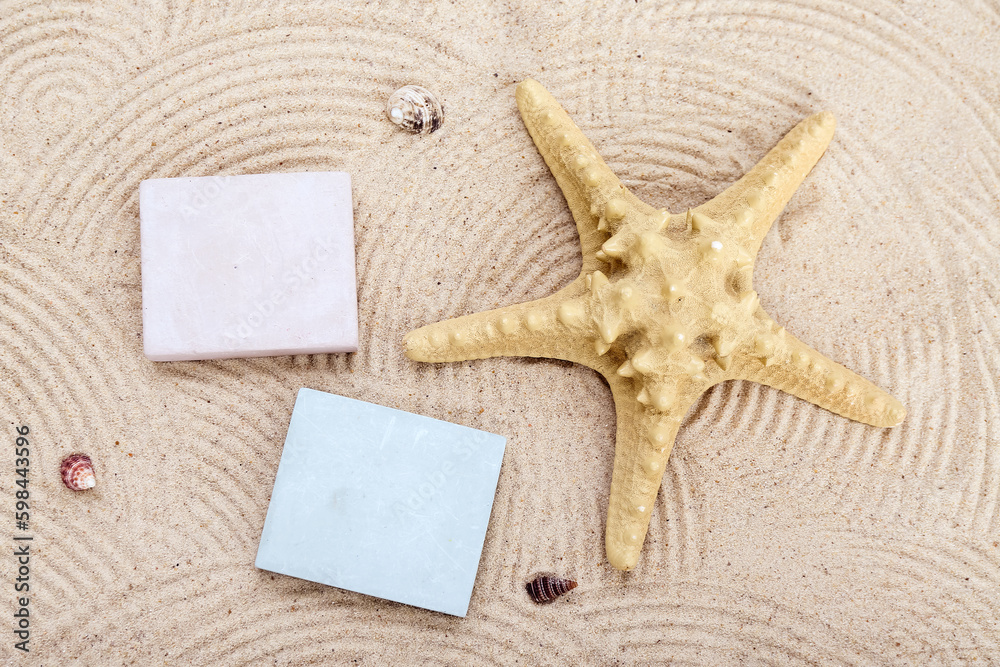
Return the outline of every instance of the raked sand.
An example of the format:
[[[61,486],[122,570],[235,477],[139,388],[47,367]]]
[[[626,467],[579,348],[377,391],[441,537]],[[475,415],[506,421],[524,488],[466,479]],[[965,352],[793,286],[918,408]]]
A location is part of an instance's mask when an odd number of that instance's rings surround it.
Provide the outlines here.
[[[0,14],[0,407],[9,449],[0,472],[0,507],[9,555],[0,558],[0,629],[14,626],[14,427],[31,428],[31,653],[21,656],[10,628],[0,634],[4,664],[154,665],[447,664],[987,664],[1000,661],[1000,222],[1000,8],[992,0],[932,3],[775,1],[556,3],[536,1],[505,3],[1,3]],[[515,358],[437,365],[411,363],[401,352],[404,333],[432,321],[544,296],[575,278],[580,266],[575,224],[513,104],[514,85],[533,76],[556,96],[627,186],[646,202],[678,211],[703,202],[737,179],[806,114],[831,109],[839,121],[833,142],[764,241],[753,279],[764,308],[799,338],[895,394],[909,410],[903,426],[888,431],[854,423],[767,387],[737,382],[716,386],[688,413],[670,460],[639,566],[625,575],[606,563],[603,538],[616,422],[610,392],[597,373],[569,363]],[[469,614],[462,620],[254,569],[253,562],[295,394],[303,386],[501,433],[509,443]],[[138,189],[143,178],[344,170],[353,180],[361,344],[358,353],[199,362],[150,363],[142,354]],[[445,101],[444,127],[426,138],[402,133],[383,115],[387,95],[408,82],[427,86]],[[580,587],[551,606],[534,606],[522,586],[538,570],[572,576]],[[59,461],[76,450],[94,458],[99,486],[74,495],[58,481]]]

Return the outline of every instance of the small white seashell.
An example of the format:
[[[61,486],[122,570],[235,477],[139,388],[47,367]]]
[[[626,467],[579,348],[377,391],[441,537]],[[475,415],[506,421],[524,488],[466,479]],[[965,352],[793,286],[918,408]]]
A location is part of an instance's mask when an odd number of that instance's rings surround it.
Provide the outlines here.
[[[407,131],[418,134],[428,134],[440,128],[443,123],[444,112],[443,107],[434,95],[425,88],[414,85],[406,85],[394,92],[388,99],[386,112],[390,120]]]

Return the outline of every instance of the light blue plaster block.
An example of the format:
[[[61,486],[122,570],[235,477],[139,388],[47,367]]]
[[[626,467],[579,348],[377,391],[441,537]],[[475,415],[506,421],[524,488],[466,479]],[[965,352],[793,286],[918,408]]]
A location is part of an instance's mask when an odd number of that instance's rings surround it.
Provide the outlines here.
[[[467,613],[493,503],[505,445],[503,437],[470,428],[303,387],[298,394],[280,461],[256,559],[258,568],[458,616]]]

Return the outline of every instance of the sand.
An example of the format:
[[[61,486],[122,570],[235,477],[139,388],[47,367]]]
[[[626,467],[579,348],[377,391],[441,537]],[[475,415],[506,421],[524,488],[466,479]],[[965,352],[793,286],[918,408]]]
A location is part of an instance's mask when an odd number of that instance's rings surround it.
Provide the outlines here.
[[[21,656],[10,629],[0,634],[2,662],[45,665],[556,664],[943,664],[1000,662],[1000,406],[1000,263],[1000,52],[997,2],[641,2],[630,3],[301,3],[4,3],[0,10],[0,400],[8,447],[0,497],[8,555],[0,559],[0,611],[14,626],[14,535],[31,535],[30,654]],[[594,371],[558,361],[507,359],[425,366],[405,359],[399,342],[408,330],[439,319],[540,297],[573,280],[580,265],[575,225],[515,110],[513,86],[530,75],[550,89],[637,196],[675,211],[699,204],[739,177],[805,115],[829,108],[840,122],[833,142],[763,244],[753,280],[766,310],[804,341],[895,394],[910,411],[903,425],[890,431],[857,424],[767,387],[734,382],[716,386],[688,413],[666,472],[642,558],[632,574],[613,571],[604,558],[603,534],[616,426],[609,390]],[[507,452],[468,618],[455,618],[256,570],[253,562],[295,394],[304,385],[505,435]],[[154,364],[142,355],[138,185],[149,177],[348,170],[354,183],[361,344],[356,354]],[[425,85],[445,100],[445,127],[426,138],[402,133],[383,116],[387,95],[407,82]],[[30,426],[30,530],[14,528],[15,426]],[[96,490],[73,495],[58,481],[59,460],[74,450],[87,452],[99,470]],[[551,606],[534,606],[522,585],[537,570],[572,576],[580,587]]]

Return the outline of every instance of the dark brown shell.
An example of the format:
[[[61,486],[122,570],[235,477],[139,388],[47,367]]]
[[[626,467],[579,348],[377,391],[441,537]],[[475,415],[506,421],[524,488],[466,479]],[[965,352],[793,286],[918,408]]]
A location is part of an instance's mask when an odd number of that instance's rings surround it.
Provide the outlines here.
[[[560,578],[555,576],[545,575],[538,575],[535,579],[526,584],[526,589],[533,602],[541,604],[551,602],[560,596],[577,587],[577,582],[572,580]]]
[[[96,485],[96,478],[91,460],[86,454],[71,454],[62,461],[60,471],[64,484],[73,491],[80,491],[92,488]]]

